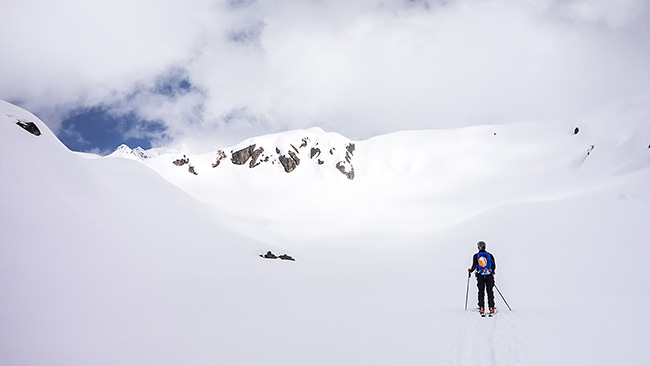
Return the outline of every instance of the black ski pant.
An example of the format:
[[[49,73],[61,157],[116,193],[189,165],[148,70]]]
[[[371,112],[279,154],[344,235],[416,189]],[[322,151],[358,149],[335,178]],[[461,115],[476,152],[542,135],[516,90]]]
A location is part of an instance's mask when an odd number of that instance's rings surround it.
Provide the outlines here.
[[[495,304],[494,303],[494,294],[493,290],[494,284],[494,277],[492,274],[484,276],[480,274],[477,274],[478,298],[478,304],[479,308],[485,308],[484,303],[485,291],[487,288],[488,304],[488,308],[494,308]]]

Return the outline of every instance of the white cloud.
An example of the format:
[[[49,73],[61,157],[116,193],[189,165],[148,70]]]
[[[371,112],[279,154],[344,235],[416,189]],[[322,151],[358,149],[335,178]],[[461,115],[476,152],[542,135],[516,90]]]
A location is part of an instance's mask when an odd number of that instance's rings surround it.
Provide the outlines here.
[[[51,114],[81,105],[102,104],[136,112],[140,117],[163,120],[172,136],[242,136],[317,125],[358,139],[401,129],[434,128],[524,119],[573,118],[602,103],[647,91],[650,80],[650,54],[648,6],[641,0],[608,1],[514,1],[510,0],[404,1],[232,1],[217,2],[192,0],[183,2],[163,1],[70,1],[54,4],[43,1],[5,1],[1,6],[6,19],[0,26],[0,45],[3,55],[0,71],[0,98],[23,101],[26,107]],[[154,84],[171,71],[181,69],[194,88],[183,95],[157,95]]]

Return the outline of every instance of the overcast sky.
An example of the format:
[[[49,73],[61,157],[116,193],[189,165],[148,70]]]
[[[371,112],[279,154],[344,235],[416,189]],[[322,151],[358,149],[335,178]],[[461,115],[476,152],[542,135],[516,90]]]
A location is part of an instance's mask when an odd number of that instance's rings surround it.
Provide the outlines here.
[[[403,129],[432,129],[521,120],[574,119],[613,100],[630,97],[650,90],[650,1],[640,0],[293,0],[239,0],[219,1],[197,0],[61,0],[1,0],[0,7],[0,97],[28,109],[45,121],[58,135],[79,142],[76,149],[94,151],[107,149],[97,139],[110,135],[113,140],[145,141],[154,146],[176,142],[206,140],[215,145],[233,144],[246,137],[291,129],[318,126],[358,140]]]

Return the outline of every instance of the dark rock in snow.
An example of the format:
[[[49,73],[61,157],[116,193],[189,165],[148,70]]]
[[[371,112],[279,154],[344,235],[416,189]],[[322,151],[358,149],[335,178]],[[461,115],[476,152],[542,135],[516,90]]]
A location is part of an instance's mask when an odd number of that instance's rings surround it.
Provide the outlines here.
[[[351,143],[346,146],[346,149],[350,155],[353,155],[353,151],[354,152],[356,147],[354,143]]]
[[[284,260],[295,261],[295,259],[290,256],[286,254],[283,254],[278,257],[279,259]]]
[[[310,154],[310,158],[320,157],[321,151],[319,148],[311,148]]]
[[[34,122],[26,121],[24,122],[19,120],[16,124],[28,132],[36,136],[40,136],[41,134],[40,130],[38,128]]]
[[[298,157],[293,151],[288,151],[289,157],[285,155],[280,155],[278,158],[283,166],[286,172],[289,173],[293,171],[300,163],[300,159]]]
[[[220,165],[221,161],[225,159],[226,157],[225,151],[224,153],[223,150],[218,150],[217,153],[217,159],[214,164],[213,162],[212,164],[212,168],[215,168]]]
[[[197,175],[199,174],[195,171],[195,167],[192,165],[190,165],[188,169],[188,173],[189,172],[195,175]]]
[[[279,258],[270,251],[269,250],[266,254],[262,255],[260,255],[260,257],[268,259],[275,259]]]
[[[342,173],[349,179],[354,179],[353,155],[356,150],[356,144],[350,141],[325,148],[317,142],[313,142],[310,137],[303,137],[299,140],[295,140],[291,143],[283,143],[282,146],[265,144],[262,140],[242,144],[243,148],[239,147],[235,150],[228,152],[217,150],[215,159],[211,164],[212,168],[222,165],[224,160],[229,159],[233,165],[247,165],[253,168],[268,162],[272,165],[281,165],[287,173],[293,172],[302,162],[306,164],[316,164],[330,168],[335,168]],[[174,163],[180,166],[191,162],[184,155],[183,159],[179,159]],[[304,149],[304,156],[300,155]],[[330,155],[325,154],[328,150]],[[310,163],[310,159],[315,160]],[[197,166],[199,171],[201,166]]]
[[[277,256],[270,251],[269,250],[266,254],[262,255],[260,255],[261,258],[270,259],[279,259],[284,260],[295,261],[295,259],[290,256],[286,254],[283,254],[279,256]]]
[[[182,166],[189,163],[189,159],[184,155],[183,158],[173,161],[173,164],[177,166]]]
[[[591,145],[589,149],[587,151],[587,155],[590,155],[593,150],[595,147],[594,145]]]
[[[260,147],[252,152],[251,157],[251,161],[249,165],[249,168],[252,168],[260,164],[262,162],[258,162],[257,160],[259,157],[264,151],[263,147]]]
[[[252,156],[256,145],[254,144],[245,148],[232,153],[232,155],[231,160],[233,164],[240,165],[244,165],[248,159]]]
[[[295,161],[296,165],[298,165],[300,164],[300,160],[296,153],[295,153],[291,151],[288,152],[291,158]]]
[[[295,169],[296,167],[295,161],[289,157],[288,157],[284,155],[280,155],[278,158],[284,169],[287,173],[289,173]]]
[[[577,127],[576,127],[573,132],[575,136],[576,135],[579,133],[580,129]]]
[[[351,167],[350,171],[346,171],[346,167],[345,166],[342,162],[338,162],[335,167],[349,179],[352,180],[354,179],[354,169],[352,168]]]

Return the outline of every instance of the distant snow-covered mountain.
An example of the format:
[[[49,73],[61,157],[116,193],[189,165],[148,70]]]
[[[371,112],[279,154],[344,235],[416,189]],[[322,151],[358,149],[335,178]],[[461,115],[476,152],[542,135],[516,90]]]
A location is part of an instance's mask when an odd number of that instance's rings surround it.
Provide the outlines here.
[[[197,165],[194,160],[205,160],[204,157],[196,159],[192,154],[178,154],[172,163],[178,167],[187,166],[188,173],[199,175],[198,171],[217,168],[222,164],[230,164],[255,168],[262,165],[272,165],[289,173],[307,164],[318,165],[328,169],[334,168],[350,180],[354,179],[354,167],[352,162],[356,143],[336,133],[327,133],[318,127],[307,130],[290,131],[277,134],[257,137],[248,139],[229,149],[219,149],[212,153],[212,159],[209,164]],[[143,160],[157,156],[157,154],[138,148],[131,150],[128,146],[123,144],[116,149],[109,157],[136,157]]]
[[[142,160],[157,156],[157,154],[149,150],[150,151],[145,150],[139,146],[133,149],[131,149],[127,144],[122,144],[112,153],[107,156],[112,157],[117,157],[136,158]]]
[[[249,138],[231,147],[216,147],[211,153],[195,154],[189,149],[174,151],[169,149],[141,152],[139,161],[158,172],[167,180],[224,215],[241,216],[253,212],[262,217],[272,217],[277,229],[293,227],[306,216],[315,219],[301,225],[311,228],[309,237],[323,239],[334,232],[330,227],[349,228],[349,223],[374,223],[383,228],[419,226],[417,222],[403,219],[405,211],[427,219],[432,223],[429,227],[439,229],[453,225],[480,212],[511,202],[534,199],[549,200],[601,186],[603,180],[650,166],[650,121],[643,116],[650,115],[648,97],[642,96],[636,99],[615,104],[579,121],[539,121],[468,127],[454,130],[403,131],[355,142],[341,135],[316,128],[291,131]],[[129,148],[122,147],[110,157],[135,157]],[[405,208],[403,202],[414,202]],[[366,202],[373,202],[371,210]]]

